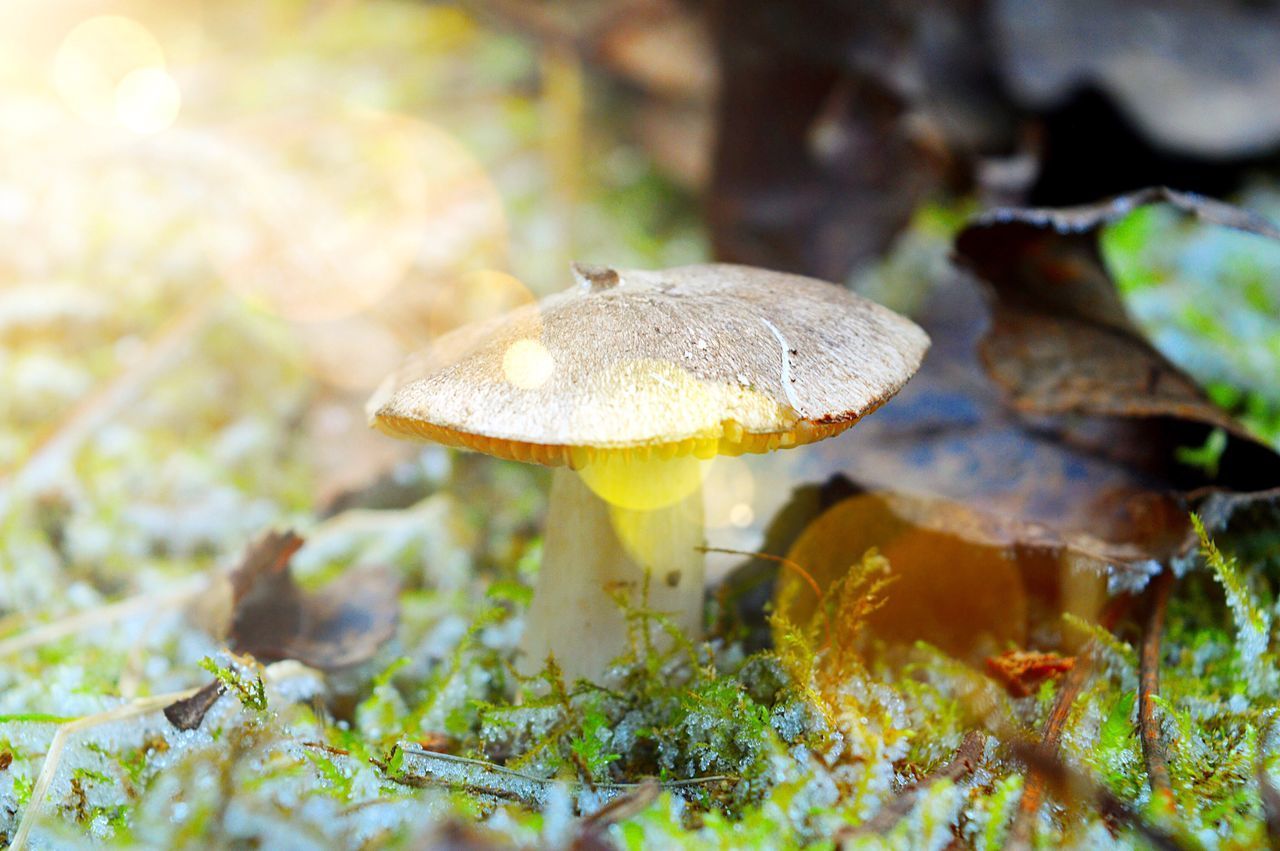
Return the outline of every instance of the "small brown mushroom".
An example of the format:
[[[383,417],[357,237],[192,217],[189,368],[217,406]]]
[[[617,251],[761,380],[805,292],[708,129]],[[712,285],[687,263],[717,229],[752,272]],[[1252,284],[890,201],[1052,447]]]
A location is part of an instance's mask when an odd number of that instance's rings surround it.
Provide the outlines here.
[[[687,636],[697,639],[702,624],[703,554],[702,462],[719,454],[759,453],[814,442],[840,433],[890,398],[916,370],[929,344],[926,334],[909,320],[834,285],[798,276],[733,265],[698,265],[659,271],[626,270],[574,264],[577,286],[491,320],[447,333],[389,378],[369,403],[372,425],[391,435],[430,440],[518,461],[558,466],[552,487],[542,565],[523,638],[521,668],[535,672],[552,653],[567,676],[597,680],[628,647],[627,623],[611,595],[622,594],[649,609],[664,612]]]

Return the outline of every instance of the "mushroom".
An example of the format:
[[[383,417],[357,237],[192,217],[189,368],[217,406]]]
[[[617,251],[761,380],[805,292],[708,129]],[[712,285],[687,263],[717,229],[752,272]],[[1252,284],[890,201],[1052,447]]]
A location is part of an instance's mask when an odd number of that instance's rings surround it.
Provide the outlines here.
[[[518,665],[525,673],[540,670],[552,654],[566,676],[600,681],[612,661],[628,651],[630,636],[621,599],[663,615],[687,637],[697,640],[703,619],[703,536],[702,477],[708,460],[718,454],[760,453],[809,443],[839,434],[889,399],[917,369],[930,341],[924,332],[904,317],[828,282],[749,267],[713,263],[648,272],[573,264],[577,286],[493,319],[449,332],[390,376],[368,404],[373,427],[395,436],[429,440],[517,461],[555,466],[540,573],[527,618]],[[669,631],[647,639],[670,641]]]

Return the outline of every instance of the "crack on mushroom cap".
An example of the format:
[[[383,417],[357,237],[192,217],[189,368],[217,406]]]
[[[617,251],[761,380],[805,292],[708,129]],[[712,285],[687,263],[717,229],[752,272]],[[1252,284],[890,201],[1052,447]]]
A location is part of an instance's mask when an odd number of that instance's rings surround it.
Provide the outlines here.
[[[431,440],[519,461],[580,467],[601,453],[623,452],[639,456],[742,454],[810,443],[839,433],[889,399],[918,368],[929,338],[909,320],[835,285],[798,276],[723,263],[654,271],[595,269],[575,265],[575,276],[605,281],[607,286],[576,287],[488,321],[446,334],[389,378],[369,403],[372,425],[392,435]],[[503,373],[503,360],[513,343],[536,339],[555,365],[537,387],[515,386]]]

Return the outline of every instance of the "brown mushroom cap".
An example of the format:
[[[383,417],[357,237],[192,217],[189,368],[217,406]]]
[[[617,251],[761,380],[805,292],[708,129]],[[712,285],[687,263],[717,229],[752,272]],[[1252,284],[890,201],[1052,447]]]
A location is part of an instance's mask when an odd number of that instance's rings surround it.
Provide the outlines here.
[[[582,467],[606,452],[635,457],[758,453],[811,442],[837,434],[888,400],[918,368],[929,343],[927,335],[908,319],[835,285],[799,276],[727,264],[694,265],[655,272],[574,265],[578,286],[496,318],[449,332],[394,373],[368,403],[373,426],[391,435],[431,440],[518,461]]]

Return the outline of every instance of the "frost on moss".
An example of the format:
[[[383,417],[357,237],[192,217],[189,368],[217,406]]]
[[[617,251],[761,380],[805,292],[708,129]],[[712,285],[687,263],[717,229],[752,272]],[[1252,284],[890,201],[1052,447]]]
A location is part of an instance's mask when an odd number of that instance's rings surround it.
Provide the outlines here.
[[[1202,555],[1224,593],[1236,626],[1238,645],[1245,665],[1254,664],[1267,648],[1270,638],[1271,619],[1270,613],[1259,605],[1249,588],[1239,566],[1234,558],[1225,557],[1209,536],[1200,518],[1193,514],[1192,522],[1199,540]]]

